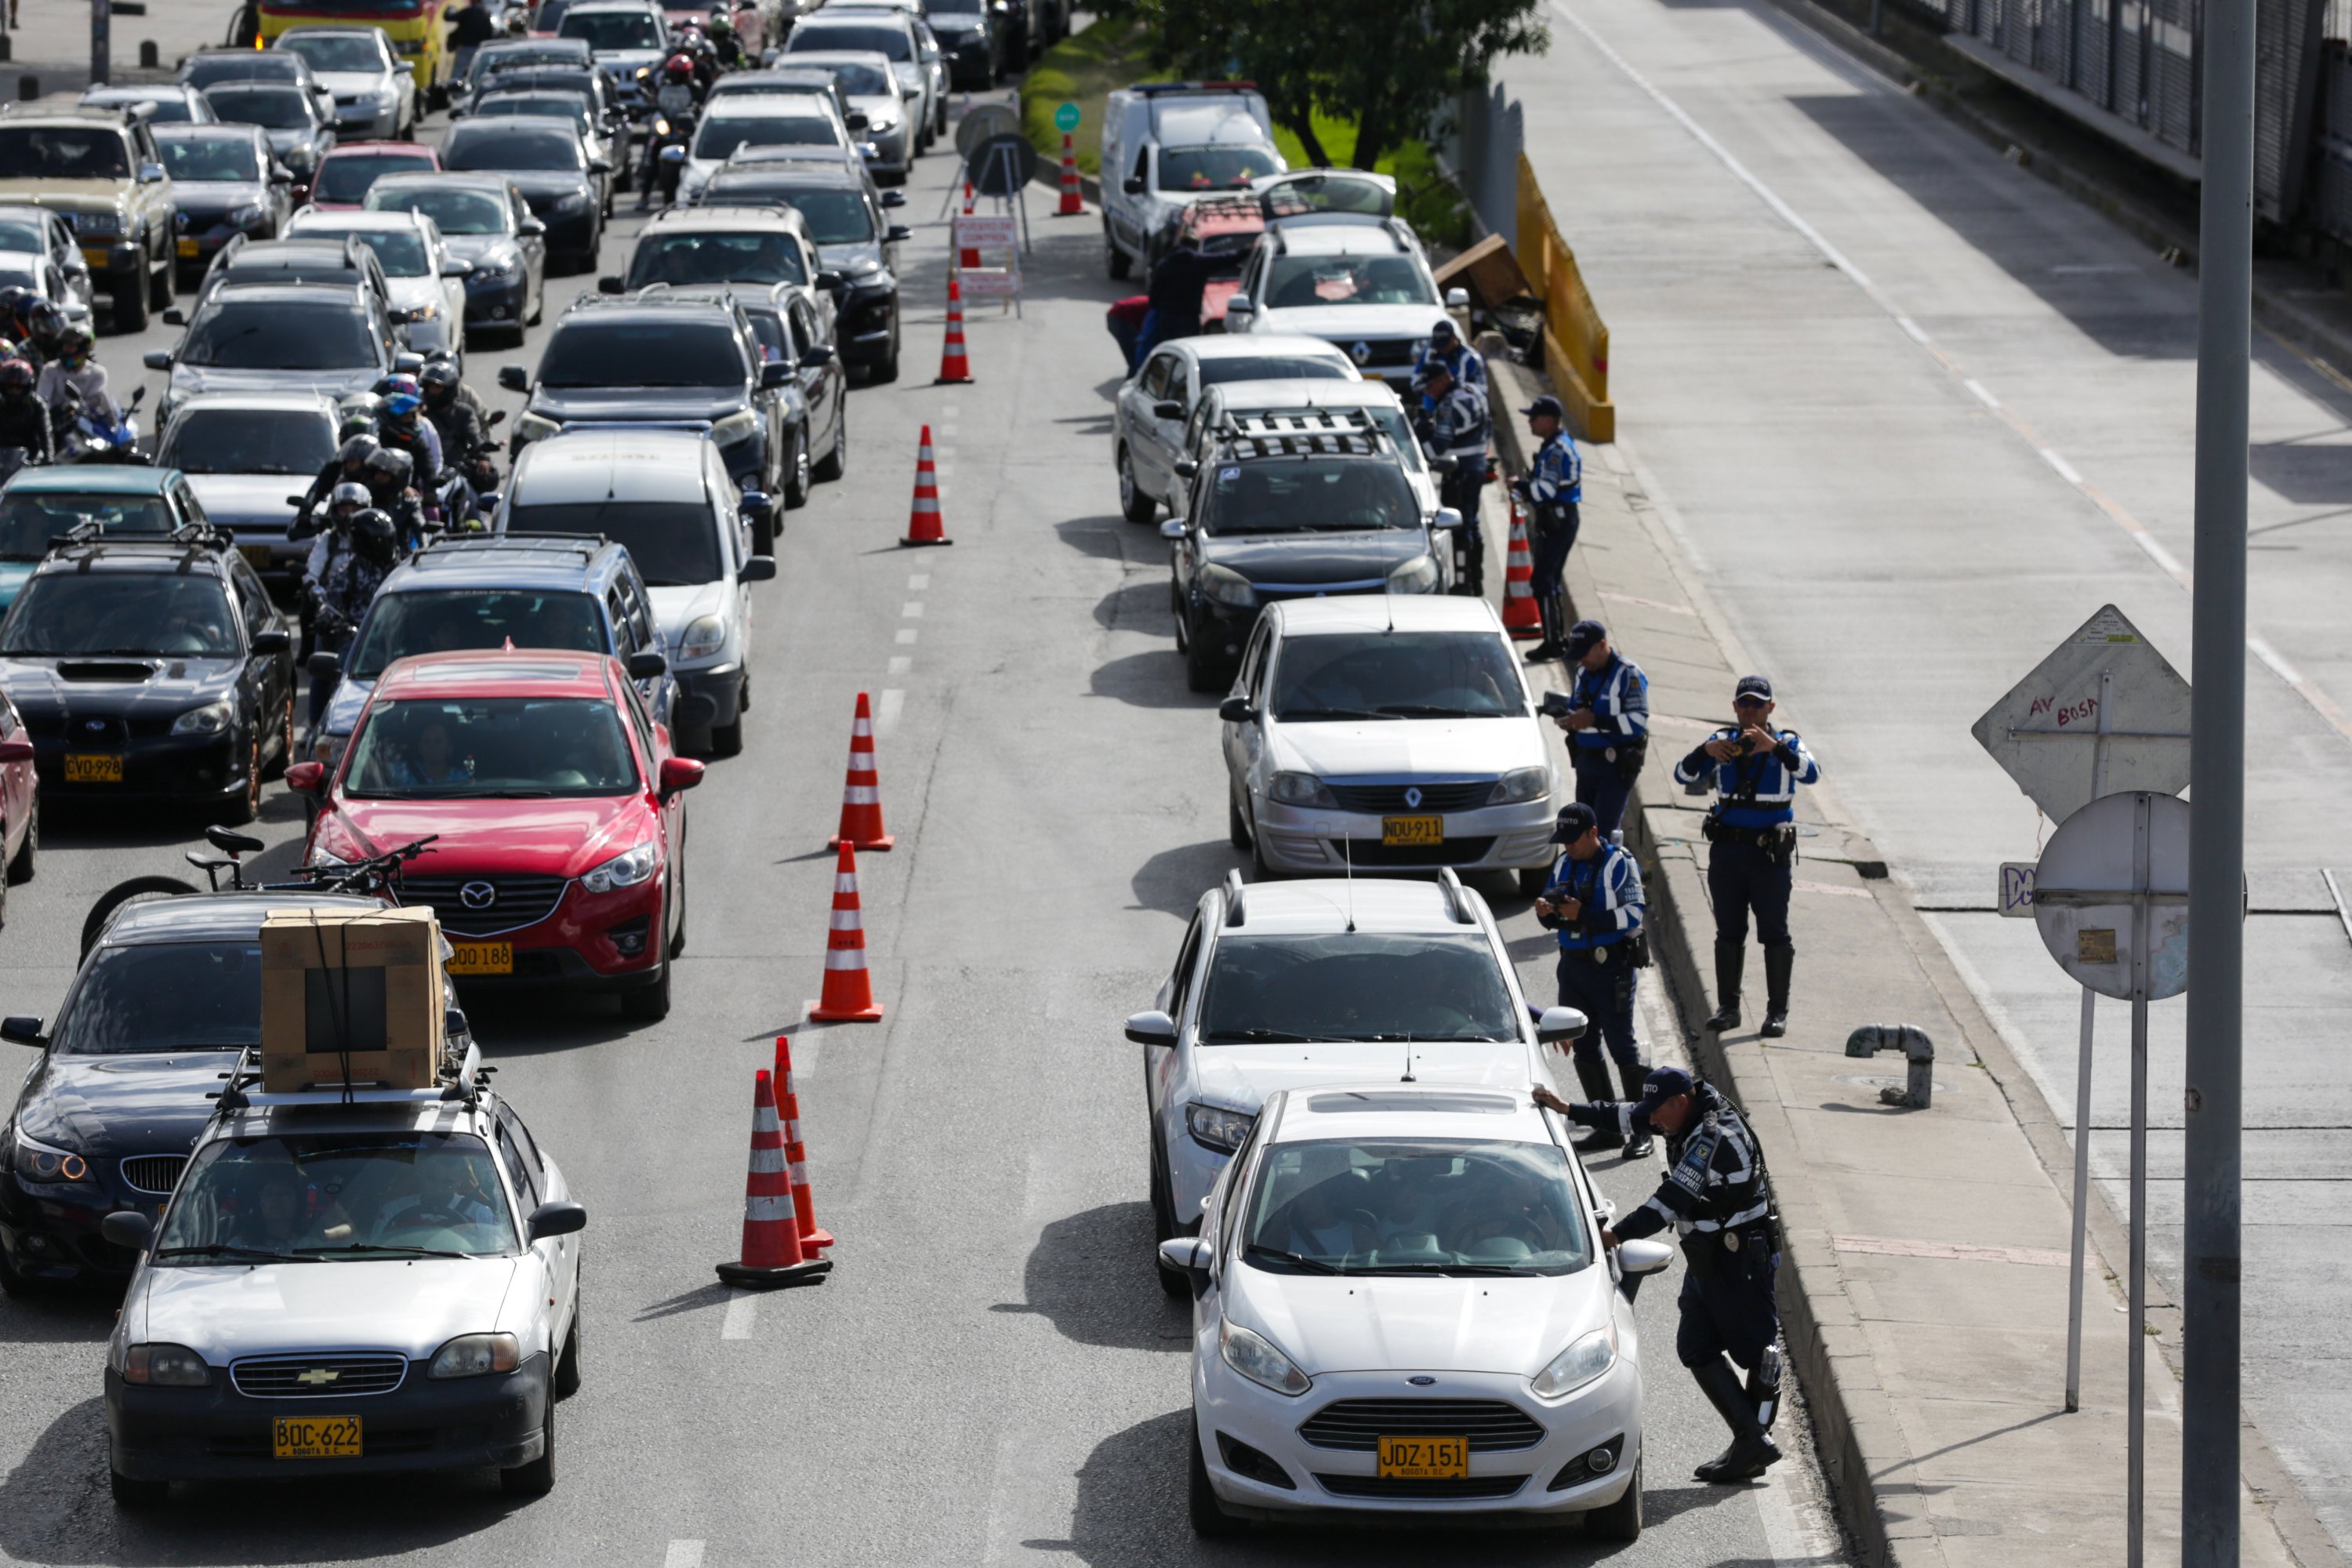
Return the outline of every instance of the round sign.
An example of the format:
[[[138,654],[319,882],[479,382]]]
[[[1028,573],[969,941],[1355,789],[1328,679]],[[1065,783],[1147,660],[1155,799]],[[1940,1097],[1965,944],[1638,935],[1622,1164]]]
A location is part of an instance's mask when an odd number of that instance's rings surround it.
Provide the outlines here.
[[[1065,101],[1056,108],[1054,118],[1056,128],[1066,133],[1076,132],[1081,122],[1081,112],[1076,103]]]
[[[973,106],[959,121],[954,138],[959,156],[969,160],[979,146],[992,137],[1020,132],[1021,121],[1018,113],[1009,106],[996,102]]]
[[[1036,151],[1025,136],[1015,133],[992,136],[969,154],[966,175],[978,195],[1008,198],[1018,195],[1034,179],[1037,164]]]
[[[2056,829],[2034,871],[2033,915],[2045,946],[2062,967],[2081,984],[2105,996],[2160,1001],[2186,989],[2189,931],[2188,876],[2190,806],[2172,795],[2139,791],[2110,794],[2075,811]]]

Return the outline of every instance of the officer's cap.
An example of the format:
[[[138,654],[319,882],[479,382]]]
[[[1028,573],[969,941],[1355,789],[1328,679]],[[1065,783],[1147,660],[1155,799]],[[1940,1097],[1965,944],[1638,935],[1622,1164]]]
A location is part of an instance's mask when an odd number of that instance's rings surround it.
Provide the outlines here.
[[[1433,325],[1431,331],[1433,340],[1454,341],[1457,337],[1457,331],[1454,322],[1450,317],[1441,317]]]
[[[1645,1118],[1664,1103],[1694,1090],[1694,1080],[1688,1072],[1676,1067],[1662,1066],[1651,1070],[1644,1080],[1643,1095],[1635,1107],[1635,1116]]]
[[[1555,828],[1551,836],[1551,842],[1565,844],[1575,842],[1597,826],[1597,816],[1590,804],[1573,802],[1562,807],[1557,816]]]
[[[1549,394],[1534,399],[1533,404],[1519,411],[1524,416],[1532,417],[1549,416],[1556,418],[1564,417],[1563,407],[1559,398]]]
[[[1769,679],[1759,675],[1743,676],[1738,682],[1735,690],[1735,701],[1741,698],[1755,697],[1768,702],[1773,701],[1773,689]]]
[[[1606,627],[1599,621],[1587,619],[1576,623],[1570,628],[1565,649],[1570,658],[1580,659],[1593,647],[1607,638]]]
[[[1451,369],[1441,360],[1433,358],[1415,372],[1412,380],[1413,388],[1417,391],[1426,391],[1438,377],[1452,378]]]

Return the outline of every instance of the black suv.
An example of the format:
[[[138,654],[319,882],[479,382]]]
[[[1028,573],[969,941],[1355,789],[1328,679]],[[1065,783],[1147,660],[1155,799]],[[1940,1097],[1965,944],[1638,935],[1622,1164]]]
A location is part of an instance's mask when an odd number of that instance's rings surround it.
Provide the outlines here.
[[[790,411],[799,372],[792,363],[763,360],[753,326],[733,300],[705,295],[677,297],[660,288],[627,296],[583,295],[559,317],[533,379],[519,364],[499,367],[499,386],[529,395],[509,446],[514,453],[570,426],[619,423],[708,429],[738,488],[773,496],[780,487],[784,456],[795,450]],[[772,553],[773,536],[762,531],[759,552]]]
[[[264,771],[291,761],[293,650],[289,627],[226,531],[194,524],[165,538],[71,540],[52,552],[27,580],[0,626],[0,687],[14,696],[36,750],[36,767],[45,802],[63,797],[89,801],[166,800],[195,804],[233,822],[249,821],[258,809]]]
[[[1171,602],[1192,690],[1222,690],[1237,669],[1243,647],[1262,606],[1279,599],[1358,593],[1437,593],[1444,587],[1437,533],[1462,526],[1459,514],[1447,508],[1427,520],[1396,449],[1366,409],[1317,409],[1238,416],[1208,434],[1205,460],[1178,459],[1176,473],[1186,483],[1187,512],[1160,525],[1171,545]]]

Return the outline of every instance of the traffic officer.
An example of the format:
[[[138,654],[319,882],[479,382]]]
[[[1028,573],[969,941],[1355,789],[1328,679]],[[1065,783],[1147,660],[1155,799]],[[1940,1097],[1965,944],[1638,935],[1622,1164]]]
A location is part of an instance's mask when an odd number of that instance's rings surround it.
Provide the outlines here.
[[[1751,910],[1764,951],[1768,996],[1761,1035],[1773,1038],[1786,1034],[1793,951],[1788,919],[1796,853],[1793,801],[1797,786],[1817,783],[1821,769],[1796,731],[1769,725],[1775,705],[1772,684],[1761,675],[1748,675],[1736,683],[1734,723],[1718,729],[1676,764],[1674,777],[1692,794],[1712,790],[1716,797],[1702,829],[1710,845],[1707,881],[1716,921],[1715,959],[1719,1006],[1703,1026],[1718,1033],[1738,1027],[1748,927]]]
[[[1644,903],[1638,864],[1622,847],[1603,840],[1592,807],[1579,802],[1561,808],[1551,840],[1565,847],[1553,869],[1551,880],[1533,906],[1540,925],[1556,932],[1560,951],[1557,968],[1558,1004],[1584,1013],[1590,1026],[1572,1045],[1572,1062],[1581,1089],[1596,1102],[1608,1100],[1611,1085],[1601,1050],[1604,1040],[1629,1099],[1638,1099],[1644,1080],[1634,1027],[1635,972],[1643,946]],[[1646,1128],[1591,1122],[1593,1135],[1582,1145],[1588,1152],[1624,1148],[1628,1158],[1643,1158],[1654,1143]]]
[[[1565,652],[1576,668],[1568,713],[1555,716],[1555,721],[1568,735],[1570,755],[1576,780],[1575,799],[1592,807],[1602,836],[1618,840],[1630,794],[1646,755],[1650,718],[1645,673],[1615,652],[1601,622],[1583,619],[1569,629]]]
[[[1580,527],[1581,458],[1565,429],[1562,406],[1558,398],[1546,394],[1521,412],[1528,418],[1530,431],[1538,442],[1528,472],[1515,486],[1528,510],[1533,569],[1532,589],[1541,618],[1543,639],[1524,657],[1529,664],[1562,658],[1564,653],[1565,565]]]
[[[1476,387],[1483,396],[1490,392],[1484,359],[1475,350],[1462,342],[1451,316],[1441,317],[1432,327],[1430,337],[1415,355],[1414,374],[1433,360],[1444,363],[1456,382]]]
[[[1458,550],[1461,568],[1455,590],[1472,596],[1483,595],[1483,532],[1479,521],[1478,497],[1488,477],[1486,448],[1491,429],[1488,407],[1483,389],[1456,380],[1444,359],[1431,358],[1416,372],[1414,385],[1430,402],[1430,409],[1421,416],[1418,431],[1432,459],[1451,459],[1452,468],[1440,479],[1440,503],[1461,515]]]
[[[1737,1484],[1758,1477],[1782,1457],[1769,1432],[1778,1410],[1781,1366],[1774,1279],[1780,1261],[1780,1233],[1762,1150],[1737,1108],[1715,1088],[1678,1068],[1660,1067],[1648,1075],[1637,1101],[1568,1104],[1546,1086],[1534,1089],[1534,1100],[1580,1125],[1627,1136],[1645,1127],[1666,1138],[1668,1172],[1655,1195],[1601,1235],[1607,1247],[1655,1235],[1671,1224],[1680,1237],[1687,1267],[1678,1304],[1677,1353],[1731,1430],[1732,1443],[1721,1456],[1696,1468],[1696,1479],[1715,1484]]]

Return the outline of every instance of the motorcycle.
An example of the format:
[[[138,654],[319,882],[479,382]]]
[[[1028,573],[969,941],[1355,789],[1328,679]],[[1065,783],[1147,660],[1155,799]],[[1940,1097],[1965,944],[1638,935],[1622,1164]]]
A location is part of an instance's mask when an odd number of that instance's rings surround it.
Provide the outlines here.
[[[653,117],[646,131],[645,174],[639,194],[641,208],[648,204],[657,187],[666,205],[675,205],[690,142],[695,132],[697,110],[688,90],[667,85],[660,89],[662,98],[686,97],[688,100],[683,109],[661,108]]]
[[[147,465],[152,459],[138,448],[139,432],[135,413],[147,389],[143,386],[135,390],[118,420],[105,420],[76,400],[72,403],[70,416],[59,444],[58,457],[59,462]]]

